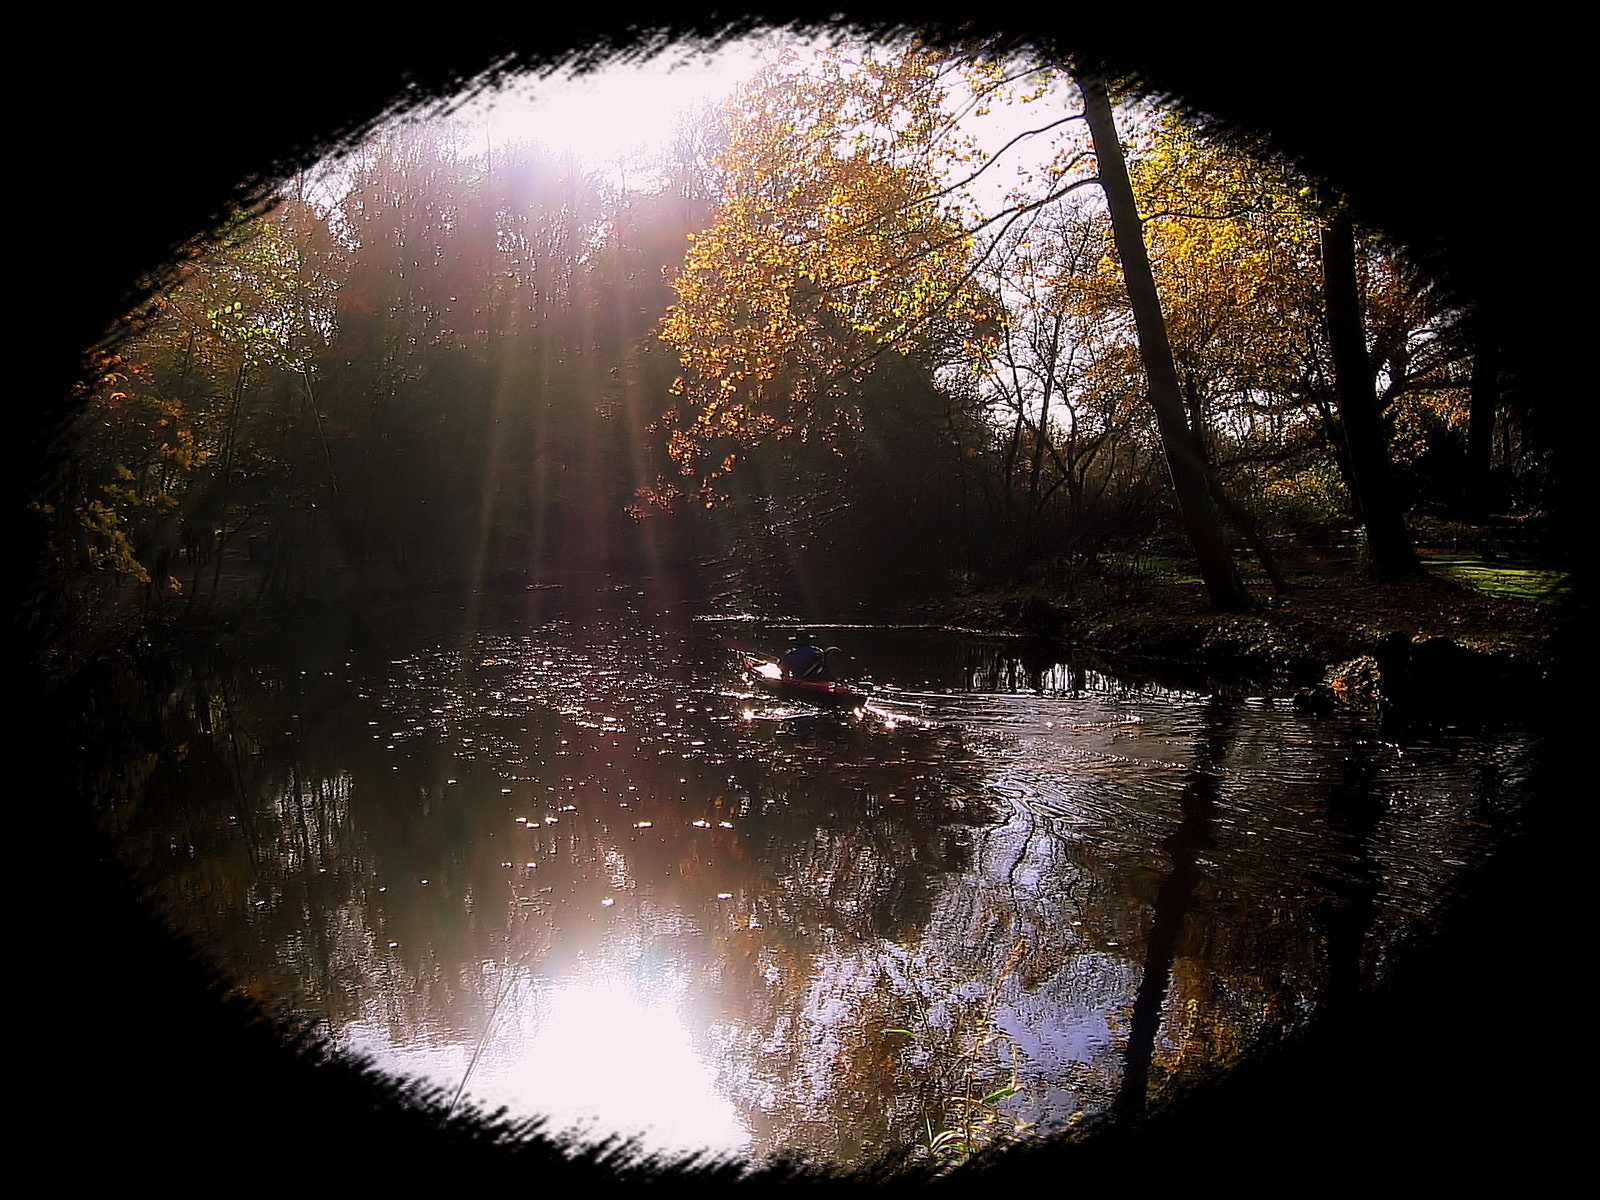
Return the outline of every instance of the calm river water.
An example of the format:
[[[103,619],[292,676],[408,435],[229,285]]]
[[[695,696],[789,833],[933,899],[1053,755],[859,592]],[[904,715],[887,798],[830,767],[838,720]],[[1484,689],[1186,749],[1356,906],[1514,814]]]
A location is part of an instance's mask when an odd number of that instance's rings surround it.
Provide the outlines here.
[[[963,1098],[1015,1087],[984,1111],[978,1134],[1059,1130],[1088,1115],[1133,1112],[1347,1001],[1376,980],[1514,818],[1528,745],[1514,730],[1394,744],[1365,716],[1301,717],[1283,699],[1227,697],[1120,680],[1074,663],[1029,661],[1021,643],[945,630],[672,619],[649,612],[630,594],[576,620],[553,609],[514,632],[423,638],[375,661],[340,650],[194,670],[177,681],[166,709],[170,753],[118,820],[125,846],[182,931],[195,937],[243,991],[296,1020],[321,1023],[334,1044],[484,1108],[548,1116],[550,1130],[640,1136],[646,1148],[855,1162],[963,1125]],[[781,650],[801,631],[844,649],[848,674],[873,685],[873,704],[854,715],[821,715],[753,693],[730,646]]]

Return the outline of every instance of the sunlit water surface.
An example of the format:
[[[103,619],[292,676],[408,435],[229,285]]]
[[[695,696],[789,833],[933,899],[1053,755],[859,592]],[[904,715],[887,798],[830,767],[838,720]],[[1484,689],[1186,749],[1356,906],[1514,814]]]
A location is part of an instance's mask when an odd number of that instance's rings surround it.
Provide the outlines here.
[[[434,643],[377,666],[347,660],[195,669],[167,706],[174,753],[136,811],[122,815],[127,847],[171,910],[250,996],[323,1025],[336,1044],[483,1108],[548,1117],[550,1130],[639,1136],[646,1149],[858,1161],[962,1125],[962,1098],[1016,1087],[978,1114],[980,1135],[1059,1130],[1090,1113],[1133,1112],[1368,987],[1491,846],[1514,812],[1526,744],[1514,733],[1393,744],[1365,717],[1303,718],[1282,699],[1228,698],[1121,681],[1073,664],[1029,660],[1020,644],[947,631],[834,627],[822,631],[876,695],[866,712],[825,716],[752,693],[728,642],[783,649],[793,627],[706,621],[667,626],[629,614]]]

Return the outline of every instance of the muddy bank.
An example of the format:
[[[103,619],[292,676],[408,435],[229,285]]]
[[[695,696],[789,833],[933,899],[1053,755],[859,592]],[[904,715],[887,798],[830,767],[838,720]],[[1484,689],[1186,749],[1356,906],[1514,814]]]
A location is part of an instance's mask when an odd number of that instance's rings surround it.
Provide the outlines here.
[[[940,615],[965,625],[1021,633],[1091,653],[1126,670],[1214,688],[1245,689],[1292,697],[1313,711],[1337,706],[1464,709],[1526,695],[1541,688],[1573,635],[1574,609],[1494,598],[1448,580],[1425,574],[1404,582],[1379,585],[1352,571],[1298,583],[1286,596],[1263,595],[1255,610],[1240,615],[1211,612],[1199,583],[1185,580],[1146,581],[1136,588],[1089,587],[1067,597],[1040,588],[975,591],[952,602]]]

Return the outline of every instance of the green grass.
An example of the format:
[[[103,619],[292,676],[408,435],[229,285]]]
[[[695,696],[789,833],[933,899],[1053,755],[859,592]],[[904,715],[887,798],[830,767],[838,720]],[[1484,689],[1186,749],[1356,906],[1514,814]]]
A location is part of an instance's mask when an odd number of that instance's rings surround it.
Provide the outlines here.
[[[1569,604],[1575,594],[1571,578],[1566,572],[1489,561],[1477,556],[1428,554],[1424,560],[1426,570],[1463,584],[1493,598],[1549,605]],[[1175,584],[1197,584],[1201,581],[1191,561],[1157,555],[1121,556],[1107,558],[1107,574],[1131,583],[1160,581]],[[1266,576],[1252,556],[1241,555],[1237,560],[1249,586],[1265,586]],[[1298,574],[1291,563],[1283,567],[1292,578]]]
[[[1193,561],[1159,555],[1141,555],[1137,557],[1122,555],[1108,557],[1105,563],[1106,573],[1128,579],[1164,580],[1179,583],[1200,581]]]
[[[1554,605],[1569,602],[1573,595],[1571,576],[1564,572],[1496,564],[1472,557],[1437,557],[1426,560],[1427,569],[1443,576],[1466,584],[1487,595],[1501,599]]]

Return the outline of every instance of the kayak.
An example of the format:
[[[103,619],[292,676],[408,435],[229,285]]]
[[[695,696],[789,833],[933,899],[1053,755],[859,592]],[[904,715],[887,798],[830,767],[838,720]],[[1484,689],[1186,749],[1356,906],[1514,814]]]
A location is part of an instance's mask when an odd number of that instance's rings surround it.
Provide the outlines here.
[[[839,708],[855,708],[864,706],[868,700],[867,694],[841,682],[826,680],[807,680],[784,676],[777,664],[745,655],[744,659],[747,671],[753,683],[770,693],[784,699],[801,701],[822,707]]]

